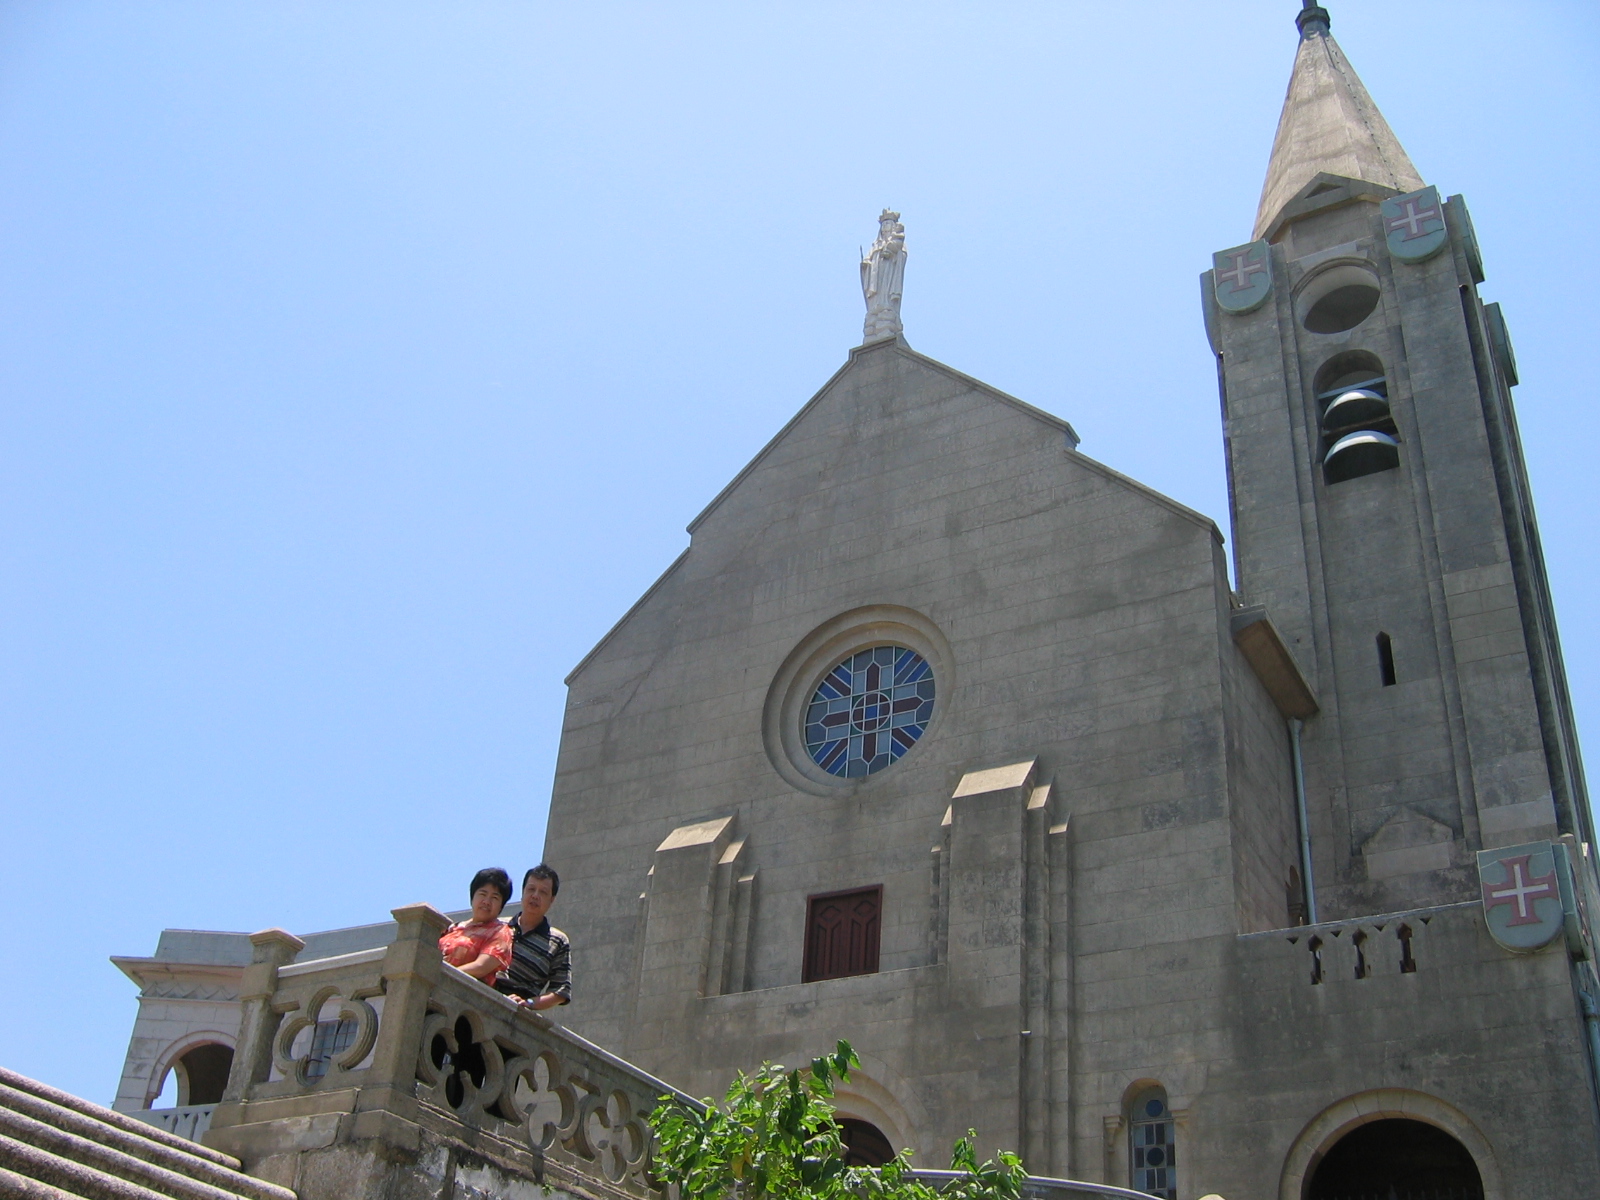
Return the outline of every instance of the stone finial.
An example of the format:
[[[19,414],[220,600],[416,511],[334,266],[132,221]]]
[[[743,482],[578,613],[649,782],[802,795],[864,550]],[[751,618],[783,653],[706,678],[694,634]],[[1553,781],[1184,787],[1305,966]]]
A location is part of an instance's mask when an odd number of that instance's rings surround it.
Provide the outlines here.
[[[285,965],[292,961],[305,944],[303,940],[280,928],[271,928],[248,935],[253,948],[252,959],[253,963],[270,963],[274,965]]]
[[[880,231],[871,249],[864,254],[860,266],[862,288],[867,310],[864,326],[863,345],[895,338],[902,334],[903,326],[900,317],[903,278],[906,258],[904,225],[899,222],[900,214],[885,208],[880,216]]]
[[[413,903],[390,910],[400,929],[399,937],[425,938],[429,936],[436,937],[451,925],[449,918],[427,903]]]
[[[1330,17],[1328,11],[1313,0],[1303,0],[1303,8],[1296,18],[1296,25],[1303,39],[1313,33],[1327,34],[1330,29]]]

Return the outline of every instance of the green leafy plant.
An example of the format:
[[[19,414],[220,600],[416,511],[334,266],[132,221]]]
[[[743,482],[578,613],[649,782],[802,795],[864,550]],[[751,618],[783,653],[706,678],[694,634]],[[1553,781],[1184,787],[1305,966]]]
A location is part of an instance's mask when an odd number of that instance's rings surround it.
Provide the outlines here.
[[[852,1200],[1019,1200],[1026,1173],[1017,1154],[1003,1152],[979,1164],[972,1130],[954,1146],[950,1165],[956,1177],[934,1184],[914,1178],[907,1149],[880,1168],[848,1167],[833,1102],[835,1081],[844,1081],[860,1061],[848,1042],[840,1040],[833,1054],[812,1060],[809,1071],[768,1063],[752,1074],[738,1073],[721,1104],[709,1099],[696,1107],[675,1096],[664,1096],[650,1118],[658,1142],[654,1170],[664,1182],[676,1185],[682,1200]]]

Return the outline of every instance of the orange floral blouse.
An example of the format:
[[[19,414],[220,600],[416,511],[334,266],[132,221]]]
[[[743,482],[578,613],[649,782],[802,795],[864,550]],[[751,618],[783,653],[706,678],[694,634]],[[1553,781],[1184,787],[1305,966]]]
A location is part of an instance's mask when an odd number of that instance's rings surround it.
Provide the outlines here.
[[[499,963],[497,970],[483,981],[492,985],[500,973],[508,969],[511,963],[513,950],[513,933],[510,926],[497,919],[482,923],[462,922],[453,925],[440,936],[439,945],[445,962],[458,967],[465,967],[487,953]]]

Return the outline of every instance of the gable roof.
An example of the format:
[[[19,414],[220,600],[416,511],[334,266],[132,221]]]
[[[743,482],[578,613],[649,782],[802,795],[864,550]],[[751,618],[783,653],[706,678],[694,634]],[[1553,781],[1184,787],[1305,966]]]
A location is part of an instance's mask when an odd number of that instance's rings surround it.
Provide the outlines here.
[[[691,535],[829,393],[861,357],[871,353],[894,352],[946,376],[1063,432],[1070,448],[1075,450],[1081,440],[1068,422],[912,349],[900,338],[853,347],[847,360],[813,396],[756,454],[686,527]]]
[[[1208,532],[1220,544],[1224,539],[1214,520],[1077,451],[1080,440],[1070,423],[912,349],[901,339],[879,341],[851,349],[849,358],[795,415],[781,428],[686,527],[691,536],[762,463],[786,437],[821,402],[864,355],[875,353],[895,353],[956,381],[1063,434],[1068,454],[1075,463],[1107,480],[1135,492]],[[660,576],[575,665],[563,681],[569,686],[576,678],[689,557],[693,546],[686,548]]]

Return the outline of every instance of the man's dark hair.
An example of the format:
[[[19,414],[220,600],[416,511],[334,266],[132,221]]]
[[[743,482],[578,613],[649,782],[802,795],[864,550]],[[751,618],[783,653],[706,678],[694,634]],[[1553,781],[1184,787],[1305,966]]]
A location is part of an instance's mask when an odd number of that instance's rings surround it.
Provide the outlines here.
[[[491,867],[479,870],[473,877],[469,890],[469,900],[481,887],[490,886],[496,889],[502,897],[502,906],[510,901],[512,890],[510,875],[502,868]]]
[[[559,892],[560,882],[558,872],[547,863],[542,862],[527,871],[524,876],[522,885],[525,890],[529,880],[535,878],[548,880],[551,885],[552,900]]]

